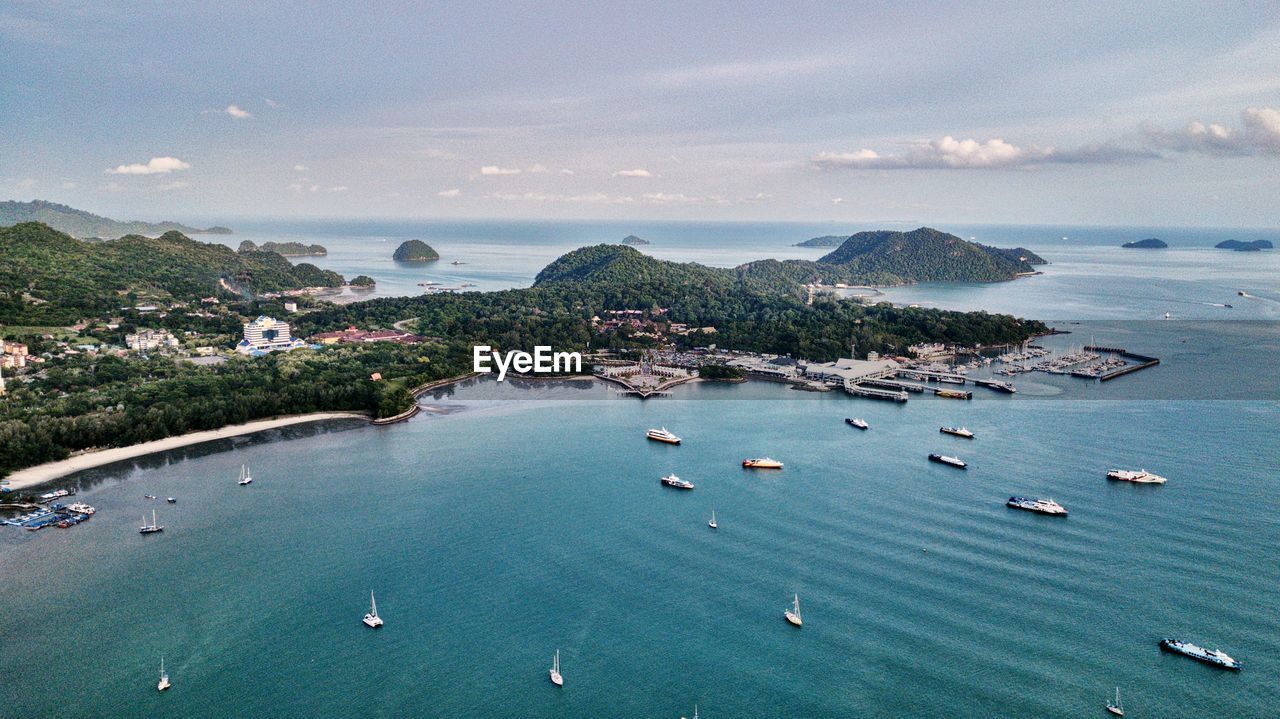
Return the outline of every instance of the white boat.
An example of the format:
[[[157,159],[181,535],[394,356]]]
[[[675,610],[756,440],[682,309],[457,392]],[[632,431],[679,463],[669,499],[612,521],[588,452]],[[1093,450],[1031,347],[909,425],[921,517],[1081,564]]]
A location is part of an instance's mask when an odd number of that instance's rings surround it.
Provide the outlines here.
[[[1117,469],[1113,469],[1107,472],[1107,479],[1137,483],[1153,483],[1162,484],[1166,482],[1166,478],[1149,472],[1144,469],[1137,471]]]
[[[167,673],[164,666],[164,660],[162,655],[159,681],[157,687],[158,691],[162,692],[170,688],[171,684]]]
[[[242,464],[239,481],[238,482],[239,485],[248,485],[253,481],[246,464]]]
[[[552,666],[549,671],[550,680],[557,686],[563,686],[564,681],[560,671],[559,650],[557,649],[555,653]]]
[[[783,463],[770,457],[762,457],[758,458],[743,459],[742,466],[746,468],[783,469]]]
[[[865,430],[869,429],[869,425],[863,418],[845,418],[846,423],[861,430]]]
[[[153,513],[151,523],[148,524],[144,515],[142,526],[139,528],[139,532],[145,534],[150,533],[154,533],[163,531],[164,527],[157,524],[155,511],[153,508]]]
[[[939,432],[969,439],[974,439],[974,433],[963,426],[959,427],[943,426],[945,427],[941,427]]]
[[[674,473],[661,478],[661,482],[663,485],[679,489],[690,490],[694,488],[694,483],[681,479]]]
[[[796,594],[794,600],[792,608],[785,611],[784,615],[787,621],[791,624],[798,627],[802,626],[802,618],[799,606],[798,594]]]
[[[657,429],[649,429],[646,433],[647,438],[653,440],[666,443],[679,445],[682,441],[680,437],[669,431],[664,427]]]
[[[371,589],[371,609],[363,618],[363,623],[370,628],[378,628],[382,626],[384,622],[379,616],[376,607],[376,600]]]
[[[695,711],[693,715],[693,719],[699,719],[698,708],[697,704],[696,706],[695,704]],[[688,718],[682,716],[681,719],[686,719]]]
[[[718,523],[717,525],[714,509],[712,512],[710,521],[708,522],[708,526],[713,529],[718,529]]]
[[[1107,711],[1114,715],[1124,717],[1124,712],[1120,698],[1120,692],[1117,686],[1114,702],[1108,702],[1106,707]]]

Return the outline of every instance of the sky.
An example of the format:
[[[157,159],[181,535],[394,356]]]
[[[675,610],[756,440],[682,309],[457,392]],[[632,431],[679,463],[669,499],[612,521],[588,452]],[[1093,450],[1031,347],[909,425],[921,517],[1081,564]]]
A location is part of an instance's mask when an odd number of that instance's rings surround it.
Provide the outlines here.
[[[875,221],[1280,227],[1280,7],[1273,2],[1217,4],[1200,2],[731,3],[511,2],[358,3],[9,0],[0,5],[0,199],[48,199],[121,219],[217,221],[223,217],[480,218]]]

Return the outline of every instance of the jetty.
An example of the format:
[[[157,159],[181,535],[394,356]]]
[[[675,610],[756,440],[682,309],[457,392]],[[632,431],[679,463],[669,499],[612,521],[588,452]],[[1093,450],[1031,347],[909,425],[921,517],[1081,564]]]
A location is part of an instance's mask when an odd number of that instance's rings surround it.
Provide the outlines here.
[[[1116,368],[1097,377],[1101,383],[1121,376],[1157,365],[1161,362],[1155,357],[1142,355],[1130,352],[1123,348],[1086,345],[1083,350],[1094,352],[1103,352],[1115,354],[1127,360],[1132,360],[1134,364],[1129,364]]]
[[[694,380],[697,376],[690,371],[682,368],[657,364],[646,360],[638,362],[596,366],[594,376],[602,380],[622,386],[620,393],[645,399],[654,396],[665,396],[670,388]]]

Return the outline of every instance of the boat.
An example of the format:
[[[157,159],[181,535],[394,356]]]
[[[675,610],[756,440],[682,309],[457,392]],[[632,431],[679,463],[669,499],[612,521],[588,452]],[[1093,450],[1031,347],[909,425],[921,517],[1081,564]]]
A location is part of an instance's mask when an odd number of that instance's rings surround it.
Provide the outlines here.
[[[698,709],[698,705],[695,704],[695,711],[693,714],[693,718],[691,719],[699,719]],[[688,718],[682,716],[681,719],[686,719]]]
[[[1116,695],[1114,701],[1109,701],[1106,707],[1107,711],[1114,715],[1124,717],[1124,712],[1120,698],[1120,692],[1118,686],[1116,689]]]
[[[564,681],[560,671],[559,650],[557,649],[555,653],[552,666],[549,671],[550,680],[557,686],[563,686]]]
[[[855,427],[861,430],[865,430],[869,429],[869,425],[863,418],[846,418],[845,422],[850,425]]]
[[[364,616],[362,620],[365,625],[371,628],[380,628],[384,623],[378,614],[376,607],[376,600],[371,589],[371,607],[369,612]]]
[[[661,482],[663,485],[679,489],[690,490],[694,488],[694,484],[690,482],[681,479],[674,474],[670,474],[661,478]]]
[[[943,398],[971,400],[971,393],[967,391],[945,390],[935,390],[935,396]]]
[[[928,455],[928,459],[933,462],[940,463],[963,469],[967,469],[967,463],[960,459],[955,457],[935,453]]]
[[[1116,469],[1113,469],[1107,472],[1107,479],[1137,483],[1149,483],[1164,484],[1167,480],[1166,478],[1146,471],[1145,469],[1136,471]]]
[[[162,692],[170,688],[171,684],[167,673],[164,666],[164,660],[162,655],[161,661],[161,665],[159,679],[157,689]]]
[[[741,465],[745,468],[783,469],[783,463],[769,457],[756,458],[744,459]]]
[[[155,495],[148,494],[144,494],[144,499],[153,500],[157,499],[157,496]]]
[[[248,485],[253,481],[246,464],[242,464],[240,475],[238,482],[239,485]]]
[[[711,518],[708,523],[708,526],[713,529],[718,529],[718,523],[717,525],[714,509],[711,514]]]
[[[945,426],[940,428],[940,432],[943,433],[965,438],[971,439],[975,436],[973,432],[964,427],[949,427]]]
[[[1044,514],[1056,516],[1068,516],[1068,510],[1051,499],[1035,499],[1013,496],[1006,503],[1008,507]]]
[[[1241,663],[1217,649],[1209,650],[1191,643],[1169,638],[1160,640],[1160,646],[1163,650],[1183,655],[1208,664],[1229,670],[1238,671],[1242,669]]]
[[[167,497],[166,501],[170,504],[175,504],[177,500],[176,499],[175,497]]]
[[[802,626],[803,622],[799,606],[798,594],[796,594],[791,608],[784,611],[784,616],[789,623],[798,627]]]
[[[650,429],[645,433],[648,439],[660,442],[678,445],[682,442],[681,438],[669,431],[664,427],[657,429]]]
[[[139,532],[143,534],[161,532],[165,528],[162,526],[157,524],[155,511],[153,508],[153,516],[150,524],[147,524],[144,514],[143,525],[139,528]]]
[[[1007,382],[996,380],[992,380],[984,384],[986,387],[1001,392],[1012,394],[1017,392],[1016,387],[1012,384]]]
[[[451,265],[462,265],[467,263],[457,260],[450,262]]]

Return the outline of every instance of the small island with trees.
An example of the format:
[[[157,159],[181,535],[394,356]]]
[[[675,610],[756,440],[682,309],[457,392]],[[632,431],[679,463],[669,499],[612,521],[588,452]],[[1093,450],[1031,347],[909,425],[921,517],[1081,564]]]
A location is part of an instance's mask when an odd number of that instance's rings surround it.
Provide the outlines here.
[[[371,289],[375,287],[376,283],[375,279],[367,275],[358,275],[350,280],[349,285],[350,286],[357,289]]]
[[[816,237],[795,244],[796,247],[814,248],[837,247],[850,237],[849,236],[831,235]]]
[[[439,254],[423,241],[416,239],[403,242],[394,252],[393,259],[398,262],[425,262],[439,260]]]
[[[629,235],[622,240],[622,244],[630,246],[639,246],[650,245],[651,242],[635,235]]]
[[[1162,240],[1155,238],[1149,238],[1140,240],[1128,242],[1121,245],[1122,248],[1135,249],[1161,249],[1168,248],[1168,244]]]
[[[249,240],[244,240],[239,247],[239,252],[252,252],[257,251],[274,252],[285,257],[306,256],[327,256],[327,250],[324,246],[317,244],[306,245],[302,243],[293,241],[280,243],[268,241],[258,245]]]
[[[1226,249],[1235,251],[1250,252],[1260,251],[1266,249],[1273,249],[1273,244],[1268,240],[1241,241],[1232,239],[1217,243],[1214,248],[1221,249]]]

